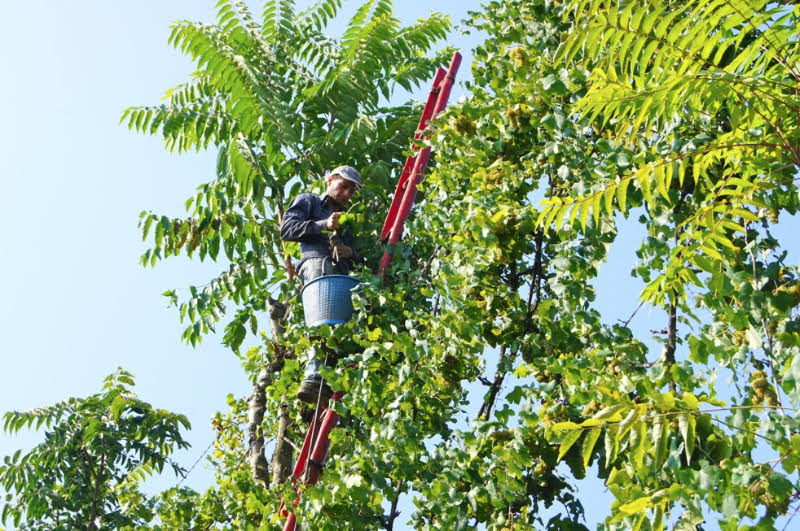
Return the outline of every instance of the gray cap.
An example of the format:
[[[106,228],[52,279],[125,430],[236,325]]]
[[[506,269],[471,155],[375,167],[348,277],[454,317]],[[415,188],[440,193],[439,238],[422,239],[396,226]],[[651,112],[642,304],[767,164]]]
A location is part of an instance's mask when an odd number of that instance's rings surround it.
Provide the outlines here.
[[[359,172],[354,168],[348,165],[344,165],[336,168],[329,173],[328,177],[335,175],[338,175],[345,179],[354,183],[360,187],[361,185],[361,176]]]

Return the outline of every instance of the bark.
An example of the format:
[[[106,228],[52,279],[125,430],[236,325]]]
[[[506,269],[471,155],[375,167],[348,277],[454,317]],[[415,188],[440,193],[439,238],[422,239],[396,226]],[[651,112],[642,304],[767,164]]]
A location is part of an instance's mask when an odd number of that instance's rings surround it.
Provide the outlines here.
[[[526,329],[531,329],[532,319],[535,314],[541,300],[541,283],[543,275],[542,267],[543,249],[543,242],[544,236],[543,231],[538,231],[535,238],[536,246],[534,262],[531,272],[531,276],[530,287],[527,302],[526,325]],[[535,294],[535,302],[534,299],[534,292]]]
[[[282,396],[278,422],[278,432],[275,439],[276,443],[272,458],[273,480],[276,484],[282,483],[287,480],[291,473],[292,467],[292,456],[293,448],[287,437],[287,430],[289,426],[289,412],[286,397]],[[288,351],[279,344],[285,330],[282,323],[287,311],[287,305],[270,298],[270,321],[272,328],[276,354],[276,359],[273,363],[273,372],[279,371],[282,367]]]
[[[402,483],[398,482],[398,483],[395,489],[395,497],[393,498],[389,513],[385,519],[384,526],[387,531],[393,531],[394,527],[394,523],[397,517],[401,513],[397,510],[399,498],[403,493],[405,489]]]
[[[102,454],[100,463],[95,474],[94,485],[93,499],[90,511],[90,516],[87,531],[92,531],[97,529],[95,521],[97,517],[97,510],[99,498],[99,491],[103,470],[105,463],[105,454]],[[90,460],[90,476],[93,469],[91,465],[91,459],[88,453],[84,450],[85,457]]]
[[[506,346],[502,344],[501,348],[495,378],[491,385],[488,399],[482,404],[476,417],[476,419],[480,419],[482,417],[487,420],[490,418],[491,411],[497,398],[498,394],[503,383],[506,372],[503,367],[506,356]],[[510,355],[513,357],[514,353]]]
[[[668,369],[674,364],[676,360],[675,355],[677,343],[677,303],[673,301],[669,304],[668,313],[667,344],[665,354],[665,358]],[[673,378],[670,375],[670,380],[669,387],[673,392],[677,389]]]
[[[287,431],[289,424],[288,404],[284,400],[279,409],[278,431],[276,437],[276,446],[272,457],[273,483],[280,484],[287,480],[292,471],[292,458],[293,448],[290,442],[287,438]]]
[[[265,486],[269,486],[269,471],[264,452],[264,439],[261,428],[264,416],[266,399],[265,394],[265,389],[269,383],[270,377],[266,369],[259,373],[257,381],[254,386],[252,395],[249,400],[248,422],[249,426],[249,457],[252,476],[254,480],[262,482]]]
[[[676,362],[677,332],[677,311],[678,297],[676,293],[672,293],[668,309],[667,342],[665,354],[665,359],[667,366],[668,372]],[[673,210],[673,214],[677,219],[680,214],[681,209],[688,193],[684,188],[676,205]],[[679,245],[682,229],[678,227],[675,234],[674,243],[676,247]],[[674,392],[676,389],[676,382],[670,373],[669,384],[670,390]]]
[[[268,486],[270,482],[269,466],[265,454],[265,446],[262,427],[266,406],[266,399],[265,390],[272,382],[271,375],[282,369],[286,354],[286,350],[280,346],[280,338],[284,331],[282,322],[285,317],[287,308],[285,304],[271,298],[269,298],[269,314],[273,335],[272,340],[275,346],[275,357],[259,374],[248,403],[249,460],[252,476],[255,481],[259,481]],[[272,460],[274,470],[273,481],[282,482],[286,477],[283,472],[287,451],[283,439],[288,421],[288,412],[286,406],[282,404],[279,422],[279,436],[276,440],[276,450]],[[291,465],[291,446],[288,450],[289,468]],[[276,455],[281,457],[276,461]]]

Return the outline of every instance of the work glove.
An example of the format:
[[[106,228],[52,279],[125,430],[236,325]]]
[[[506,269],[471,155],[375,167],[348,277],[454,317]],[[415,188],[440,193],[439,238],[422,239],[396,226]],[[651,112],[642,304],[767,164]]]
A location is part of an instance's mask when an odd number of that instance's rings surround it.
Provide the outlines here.
[[[354,252],[352,248],[338,241],[332,244],[331,251],[332,256],[335,262],[339,262],[350,259],[354,257]]]

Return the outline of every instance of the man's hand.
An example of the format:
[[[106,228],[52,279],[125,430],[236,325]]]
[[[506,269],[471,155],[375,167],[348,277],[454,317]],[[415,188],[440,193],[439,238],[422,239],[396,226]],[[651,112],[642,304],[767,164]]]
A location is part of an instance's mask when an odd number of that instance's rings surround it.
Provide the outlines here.
[[[341,227],[339,219],[341,212],[333,212],[327,220],[327,230],[335,230]]]
[[[344,260],[352,258],[354,255],[352,248],[342,243],[338,242],[332,246],[332,254],[334,261],[338,262]]]

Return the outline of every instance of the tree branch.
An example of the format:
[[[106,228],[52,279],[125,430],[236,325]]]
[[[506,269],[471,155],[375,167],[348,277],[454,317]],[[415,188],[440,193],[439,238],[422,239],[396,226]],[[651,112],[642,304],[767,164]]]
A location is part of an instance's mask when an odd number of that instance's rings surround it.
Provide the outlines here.
[[[671,300],[668,310],[667,344],[665,355],[666,362],[668,369],[675,363],[675,355],[677,340],[677,303],[675,300]],[[669,384],[670,390],[674,392],[676,389],[676,385],[674,380],[671,375]]]
[[[400,515],[400,513],[397,509],[399,498],[403,493],[405,489],[403,483],[398,483],[395,489],[395,497],[393,498],[389,514],[385,521],[385,525],[384,526],[387,531],[393,531],[393,527],[396,517]]]
[[[677,294],[673,294],[674,296],[670,298],[670,303],[668,309],[668,325],[666,330],[667,336],[667,345],[665,353],[665,358],[668,370],[676,361],[675,355],[677,344]],[[687,190],[681,190],[681,194],[679,199],[673,209],[673,218],[677,218],[688,194]],[[676,226],[674,239],[676,247],[679,244],[681,232],[680,226]],[[675,382],[670,373],[670,381],[669,386],[671,391],[675,392],[676,388]]]
[[[771,375],[773,379],[773,384],[775,388],[776,399],[781,416],[784,415],[781,396],[780,395],[781,387],[779,384],[778,374],[773,363],[773,351],[772,338],[767,325],[766,318],[762,317],[761,321],[762,329],[766,339],[766,348],[764,349],[767,360],[767,364],[770,369]],[[747,233],[749,227],[749,223],[745,223],[745,242],[749,248],[749,253],[752,267],[753,281],[755,283],[757,278],[756,259],[755,253],[753,249],[749,244]]]
[[[270,321],[273,333],[272,340],[276,346],[276,358],[264,368],[259,374],[256,382],[253,387],[253,392],[248,402],[248,430],[249,440],[248,451],[251,471],[253,479],[266,485],[270,485],[269,468],[265,454],[265,446],[262,426],[266,405],[266,397],[265,390],[272,382],[271,374],[278,371],[282,368],[285,357],[285,349],[278,346],[278,339],[284,332],[282,321],[285,317],[287,309],[286,305],[270,297],[268,300]],[[276,440],[275,452],[272,459],[273,471],[273,481],[282,482],[288,475],[286,471],[290,466],[285,465],[286,461],[291,461],[291,448],[283,445],[283,438],[288,422],[288,407],[283,403],[280,408],[278,427],[279,434]]]
[[[502,385],[506,371],[503,370],[503,366],[506,356],[507,349],[505,345],[502,345],[500,351],[495,378],[491,386],[488,399],[483,403],[476,417],[476,420],[482,417],[488,420],[500,389]]]
[[[253,392],[248,402],[249,409],[248,412],[249,455],[251,472],[254,480],[262,482],[265,486],[269,486],[269,471],[264,452],[264,438],[261,430],[265,409],[265,389],[268,384],[270,379],[268,371],[265,369],[259,373],[258,378],[253,387]]]
[[[102,471],[105,461],[105,454],[102,454],[100,463],[98,469],[95,473],[93,498],[90,513],[89,521],[87,527],[87,531],[92,531],[98,528],[95,523],[97,512],[100,482],[102,475]],[[84,453],[87,459],[91,462],[91,458],[86,450]],[[90,463],[90,475],[92,474],[93,468]]]
[[[538,307],[541,297],[542,264],[543,242],[544,231],[538,230],[535,239],[536,246],[533,266],[531,270],[531,284],[527,301],[526,328],[529,328],[533,317]],[[532,306],[534,291],[536,296],[535,305]]]
[[[278,425],[278,431],[275,438],[276,443],[271,462],[273,469],[273,481],[277,484],[284,483],[291,473],[291,466],[293,446],[289,441],[286,435],[290,424],[288,404],[284,395],[279,408]],[[282,369],[288,350],[278,345],[284,332],[283,322],[287,312],[287,305],[271,298],[268,300],[270,311],[270,321],[273,333],[273,341],[276,347],[276,359],[270,366],[271,372],[276,372]]]

